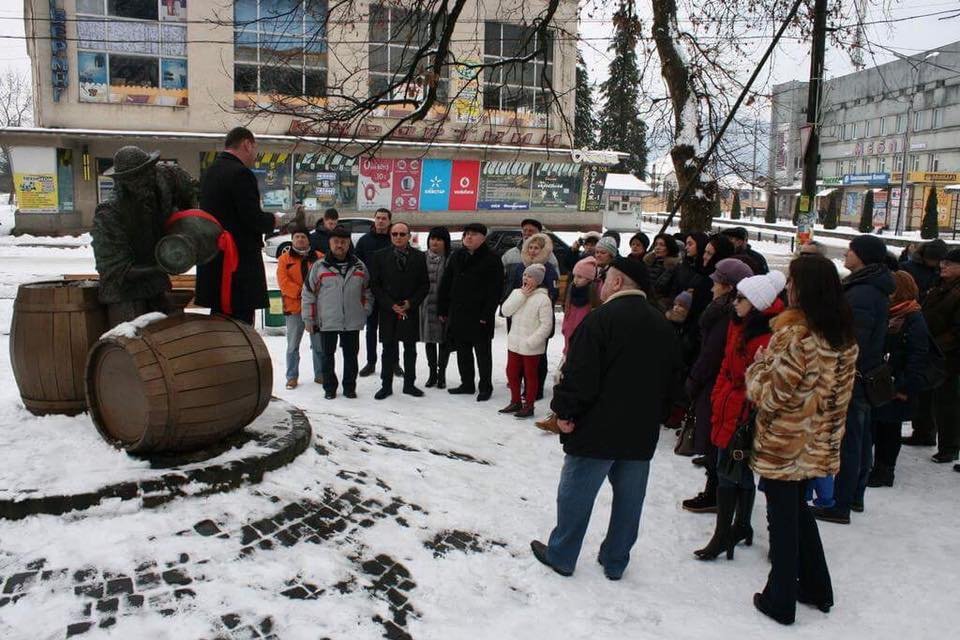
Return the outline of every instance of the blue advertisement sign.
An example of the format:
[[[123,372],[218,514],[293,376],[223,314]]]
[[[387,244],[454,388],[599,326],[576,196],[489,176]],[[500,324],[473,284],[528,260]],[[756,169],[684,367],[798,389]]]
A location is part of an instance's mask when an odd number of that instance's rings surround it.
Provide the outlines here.
[[[420,211],[446,211],[449,207],[449,201],[451,181],[452,161],[443,159],[427,159],[423,161],[421,178]]]
[[[885,186],[889,183],[889,173],[869,173],[867,174],[847,174],[843,176],[842,181],[843,185]]]

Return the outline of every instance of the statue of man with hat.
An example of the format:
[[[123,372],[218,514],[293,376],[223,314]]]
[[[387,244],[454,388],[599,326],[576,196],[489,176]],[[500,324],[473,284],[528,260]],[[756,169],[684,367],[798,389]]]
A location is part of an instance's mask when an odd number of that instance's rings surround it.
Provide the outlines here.
[[[103,173],[115,180],[114,199],[100,204],[95,212],[92,236],[96,268],[100,276],[99,300],[107,306],[109,323],[111,327],[151,311],[168,312],[169,306],[165,294],[170,288],[169,276],[157,265],[154,250],[163,232],[164,221],[175,211],[193,208],[196,202],[195,182],[191,176],[176,166],[158,165],[159,152],[148,153],[135,146],[124,146],[115,153],[113,166]]]

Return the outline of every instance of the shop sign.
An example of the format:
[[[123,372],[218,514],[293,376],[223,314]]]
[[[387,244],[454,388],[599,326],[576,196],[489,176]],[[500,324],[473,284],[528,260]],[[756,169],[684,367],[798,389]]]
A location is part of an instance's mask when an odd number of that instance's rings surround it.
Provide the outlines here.
[[[846,186],[885,186],[889,183],[890,175],[887,173],[869,173],[867,174],[847,174],[843,176],[842,184]]]
[[[421,181],[422,160],[417,158],[393,160],[392,197],[394,211],[416,211],[419,207],[419,196]]]
[[[373,158],[363,158],[360,163],[357,208],[361,211],[374,211],[380,208],[390,208],[392,201],[392,179],[393,161]]]
[[[454,211],[473,211],[477,209],[480,166],[480,161],[470,160],[453,160],[451,179],[451,191],[449,201],[449,210]]]
[[[423,161],[423,170],[420,191],[420,210],[425,211],[446,211],[449,207],[449,203],[452,167],[452,161],[441,159],[428,159]]]
[[[608,167],[596,165],[591,165],[583,168],[581,176],[581,180],[579,208],[580,211],[599,211],[601,207]]]

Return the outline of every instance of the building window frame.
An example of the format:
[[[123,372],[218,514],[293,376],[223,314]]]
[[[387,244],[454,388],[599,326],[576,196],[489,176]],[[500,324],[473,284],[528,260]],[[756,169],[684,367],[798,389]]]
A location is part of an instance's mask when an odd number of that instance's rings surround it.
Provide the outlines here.
[[[931,129],[937,129],[943,126],[943,109],[938,107],[933,109],[932,108]]]
[[[549,32],[549,41],[544,44],[544,53],[527,62],[509,64],[492,68],[488,67],[483,69],[483,107],[487,109],[548,114],[551,94],[544,78],[549,78],[550,86],[554,84],[554,49],[556,42],[553,34]],[[534,50],[541,48],[540,35],[533,27],[504,22],[486,21],[484,25],[484,62],[489,65],[525,55],[520,46],[525,43]]]
[[[410,66],[414,61],[416,51],[427,42],[431,15],[422,12],[418,13],[396,6],[384,3],[371,3],[369,12],[368,79],[368,97],[380,96],[384,99],[419,99],[423,94],[423,79],[426,72],[425,68],[418,69],[413,78],[413,82],[404,87],[391,87],[402,77],[408,73]],[[443,64],[437,87],[437,97],[442,103],[447,100],[449,89],[449,65]],[[428,56],[416,61],[421,66],[432,61]]]

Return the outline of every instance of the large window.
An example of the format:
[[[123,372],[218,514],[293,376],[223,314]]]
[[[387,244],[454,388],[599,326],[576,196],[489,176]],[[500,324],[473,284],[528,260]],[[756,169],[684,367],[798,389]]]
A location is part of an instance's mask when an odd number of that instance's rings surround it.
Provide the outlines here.
[[[417,52],[430,42],[432,16],[426,13],[409,11],[401,8],[374,4],[370,6],[369,29],[369,96],[385,99],[419,99],[423,94],[427,67],[432,64],[434,57],[430,55],[417,56]],[[444,102],[448,95],[448,66],[444,65],[437,81],[437,97]],[[443,23],[442,17],[437,22],[433,43],[426,48],[435,49]],[[400,82],[415,65],[415,70],[409,83]]]
[[[188,97],[186,31],[186,0],[77,0],[77,69],[81,102],[109,102],[174,106],[186,106]]]
[[[537,32],[531,27],[494,22],[485,22],[484,61],[488,65],[526,56],[539,49],[545,50],[526,62],[510,62],[497,67],[484,69],[484,92],[483,101],[485,109],[547,113],[551,95],[549,89],[553,79],[553,40],[551,36],[544,43]]]
[[[907,120],[906,114],[898,114],[896,117],[896,133],[900,134],[905,133]]]
[[[314,97],[325,97],[327,79],[326,0],[236,0],[234,4],[235,47],[234,88],[237,93]]]

